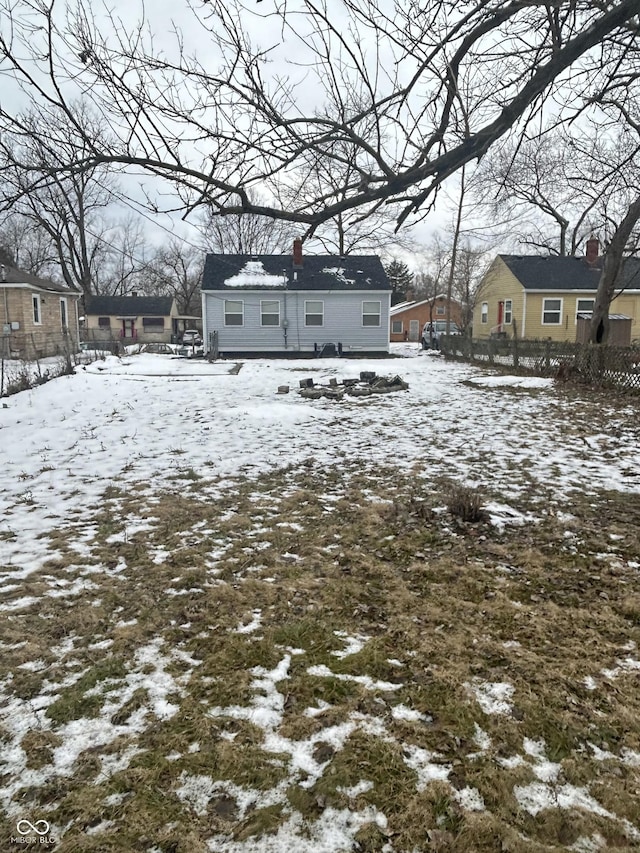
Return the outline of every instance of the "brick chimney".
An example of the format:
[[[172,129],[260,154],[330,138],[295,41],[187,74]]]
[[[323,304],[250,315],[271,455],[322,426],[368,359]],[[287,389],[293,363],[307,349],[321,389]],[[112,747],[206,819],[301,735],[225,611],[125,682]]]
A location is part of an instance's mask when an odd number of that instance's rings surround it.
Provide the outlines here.
[[[599,256],[599,240],[593,235],[586,241],[586,257],[587,263],[591,265],[595,263]]]
[[[294,239],[293,244],[293,264],[294,268],[302,268],[303,264],[302,239],[298,237]]]

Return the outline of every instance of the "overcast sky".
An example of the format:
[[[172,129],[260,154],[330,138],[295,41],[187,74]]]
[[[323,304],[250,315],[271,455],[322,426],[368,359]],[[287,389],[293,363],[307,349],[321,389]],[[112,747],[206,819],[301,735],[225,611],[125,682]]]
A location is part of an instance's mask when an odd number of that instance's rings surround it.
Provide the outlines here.
[[[176,29],[183,40],[185,53],[196,54],[207,62],[207,69],[215,71],[219,63],[219,56],[212,38],[194,12],[196,10],[206,25],[207,6],[196,2],[190,9],[186,0],[154,0],[145,6],[137,0],[113,0],[108,4],[91,4],[91,10],[107,40],[116,39],[118,34],[114,29],[130,34],[145,14],[148,28],[153,37],[154,51],[178,57]],[[278,75],[301,79],[306,77],[305,65],[311,55],[305,52],[304,42],[311,34],[308,21],[289,17],[308,29],[297,32],[302,40],[286,38],[286,44],[282,44],[282,23],[278,18],[267,14],[274,6],[274,0],[266,0],[258,5],[248,4],[251,8],[241,12],[241,22],[254,47],[272,48],[265,71],[272,79]],[[179,216],[167,215],[154,216],[146,213],[147,231],[154,242],[166,241],[167,229],[192,242],[199,242],[197,231],[189,224],[181,221]],[[144,186],[148,191],[165,193],[160,202],[169,202],[170,187],[147,175],[123,177],[123,186],[134,201],[134,208],[145,204]],[[452,219],[446,203],[447,193],[443,193],[434,212],[430,213],[426,220],[416,225],[411,231],[418,243],[427,243],[435,229],[446,228]],[[304,83],[304,109],[308,114],[315,105],[322,106],[324,94],[318,84]],[[10,107],[19,102],[19,93],[3,79],[1,99]],[[338,0],[328,0],[329,9],[333,6],[336,16],[343,7]],[[412,256],[401,252],[401,256],[414,265],[420,264]],[[449,182],[450,193],[455,194],[456,178]],[[111,10],[111,19],[115,24],[109,22],[105,12],[106,7]]]

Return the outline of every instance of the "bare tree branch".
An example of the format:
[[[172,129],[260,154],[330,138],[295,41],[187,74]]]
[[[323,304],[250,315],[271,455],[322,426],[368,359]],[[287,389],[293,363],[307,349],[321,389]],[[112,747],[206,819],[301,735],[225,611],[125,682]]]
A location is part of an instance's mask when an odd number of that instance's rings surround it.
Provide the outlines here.
[[[122,166],[171,183],[185,213],[205,205],[222,215],[252,213],[301,224],[310,235],[323,223],[379,203],[401,204],[395,216],[398,228],[429,208],[441,183],[465,164],[482,157],[499,138],[530,121],[550,94],[555,98],[554,109],[576,115],[597,97],[604,101],[624,79],[628,87],[637,85],[634,68],[640,0],[601,4],[578,0],[543,2],[539,0],[464,0],[427,0],[418,7],[410,0],[398,0],[390,12],[373,0],[299,0],[261,5],[240,0],[213,0],[198,9],[188,6],[208,41],[200,56],[188,53],[180,33],[160,50],[154,43],[151,20],[141,18],[133,27],[110,16],[100,26],[91,7],[77,5],[64,20],[53,3],[42,0],[1,0],[0,72],[6,82],[18,83],[34,103],[60,109],[83,142],[82,148],[49,168],[48,178],[79,173],[101,166]],[[354,153],[353,166],[367,181],[346,180],[339,188],[325,188],[290,205],[278,203],[283,185],[299,188],[310,154],[344,167],[344,146]],[[96,137],[84,125],[74,104],[85,92],[108,121],[109,131]],[[9,135],[23,133],[19,113],[0,107],[0,130]],[[42,186],[42,177],[27,159],[19,163],[32,185]],[[268,199],[264,204],[251,201],[256,188]],[[265,45],[253,44],[250,32],[258,33]]]

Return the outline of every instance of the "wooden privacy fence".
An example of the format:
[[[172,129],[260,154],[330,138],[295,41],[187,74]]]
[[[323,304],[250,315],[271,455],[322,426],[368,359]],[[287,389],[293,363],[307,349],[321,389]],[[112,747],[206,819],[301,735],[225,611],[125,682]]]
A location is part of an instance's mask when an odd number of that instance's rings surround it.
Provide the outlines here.
[[[550,376],[578,381],[605,387],[615,387],[640,392],[640,347],[621,347],[543,340],[497,339],[473,339],[462,336],[443,336],[440,343],[441,350],[446,357],[455,358],[534,373],[543,376]]]

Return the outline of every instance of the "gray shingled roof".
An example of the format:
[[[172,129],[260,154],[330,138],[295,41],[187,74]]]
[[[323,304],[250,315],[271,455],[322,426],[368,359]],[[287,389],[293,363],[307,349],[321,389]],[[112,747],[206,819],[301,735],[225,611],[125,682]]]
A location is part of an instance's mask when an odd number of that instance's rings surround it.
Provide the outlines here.
[[[85,297],[85,313],[90,315],[109,316],[166,316],[170,315],[173,301],[172,297],[105,296],[104,296]]]
[[[392,290],[391,285],[379,257],[372,255],[349,255],[342,257],[334,255],[304,255],[302,268],[294,269],[291,255],[270,255],[208,254],[206,258],[202,286],[202,291],[221,290],[253,290],[263,288],[296,291],[331,290]],[[252,270],[262,270],[259,274],[251,274]]]
[[[599,257],[593,265],[588,264],[585,257],[535,256],[513,255],[499,254],[501,258],[525,289],[552,291],[571,290],[596,290],[602,268],[603,258]],[[622,273],[622,285],[629,289],[640,289],[640,258],[627,258]]]
[[[27,284],[38,289],[53,292],[79,296],[79,292],[62,284],[30,274],[14,267],[4,264],[4,273],[0,277],[0,284]]]

